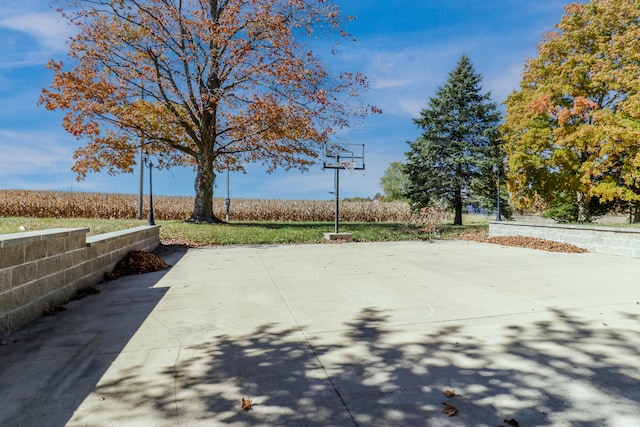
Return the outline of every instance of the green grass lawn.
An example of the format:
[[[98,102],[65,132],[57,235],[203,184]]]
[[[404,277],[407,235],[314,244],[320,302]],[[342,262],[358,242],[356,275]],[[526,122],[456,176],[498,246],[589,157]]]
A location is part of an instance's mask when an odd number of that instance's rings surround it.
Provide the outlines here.
[[[161,227],[160,232],[163,242],[183,243],[195,246],[200,245],[240,245],[306,243],[324,243],[324,232],[334,232],[334,222],[232,222],[224,225],[194,224],[178,221],[155,221]],[[6,234],[20,232],[22,227],[27,231],[55,228],[88,228],[91,236],[147,224],[146,220],[88,219],[84,218],[39,218],[11,217],[9,218],[0,218],[0,234]],[[340,223],[340,231],[352,233],[355,241],[363,242],[384,241],[419,240],[433,238],[433,236],[401,223]],[[444,223],[441,227],[442,237],[450,237],[463,232],[487,228],[487,220],[469,218],[464,219],[467,225],[458,228]]]
[[[225,225],[196,225],[170,221],[161,223],[161,238],[166,239],[171,238],[201,244],[226,245],[241,244],[275,244],[298,243],[315,243],[324,242],[324,233],[334,231],[334,224],[329,222],[235,222]],[[406,228],[403,224],[391,223],[341,223],[340,231],[352,233],[355,241],[379,241],[412,240],[421,239],[420,234]]]

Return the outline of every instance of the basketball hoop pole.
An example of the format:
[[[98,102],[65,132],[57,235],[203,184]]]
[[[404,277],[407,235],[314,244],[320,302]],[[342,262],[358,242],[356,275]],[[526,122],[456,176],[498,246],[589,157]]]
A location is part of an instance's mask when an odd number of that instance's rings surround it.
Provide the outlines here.
[[[335,218],[334,235],[339,236],[339,196],[339,177],[340,169],[347,169],[349,176],[355,170],[364,170],[364,144],[346,144],[337,143],[335,144],[325,144],[323,156],[323,168],[334,169],[334,185],[335,205]]]

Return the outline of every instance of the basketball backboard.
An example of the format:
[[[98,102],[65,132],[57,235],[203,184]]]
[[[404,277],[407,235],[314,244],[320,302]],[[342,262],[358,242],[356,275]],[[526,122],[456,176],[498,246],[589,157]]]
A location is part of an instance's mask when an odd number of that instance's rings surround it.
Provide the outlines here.
[[[323,162],[323,169],[335,169],[358,170],[365,170],[364,148],[364,144],[342,143],[328,143],[324,145]]]

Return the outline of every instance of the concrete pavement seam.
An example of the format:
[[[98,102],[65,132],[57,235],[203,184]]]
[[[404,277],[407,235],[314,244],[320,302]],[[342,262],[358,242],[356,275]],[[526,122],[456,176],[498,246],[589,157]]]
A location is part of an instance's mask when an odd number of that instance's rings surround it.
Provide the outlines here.
[[[256,252],[258,258],[270,280],[294,322],[297,328],[302,335],[313,355],[324,373],[332,388],[336,394],[353,423],[354,427],[359,427],[357,422],[354,416],[350,410],[347,404],[319,357],[315,349],[311,343],[281,292],[276,282],[261,256],[259,252]]]

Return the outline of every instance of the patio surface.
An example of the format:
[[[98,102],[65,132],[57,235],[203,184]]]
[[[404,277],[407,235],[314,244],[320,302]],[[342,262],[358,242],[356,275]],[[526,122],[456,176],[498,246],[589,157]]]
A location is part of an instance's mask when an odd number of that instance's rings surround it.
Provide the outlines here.
[[[162,254],[172,266],[171,270],[123,278],[98,286],[102,293],[67,304],[64,312],[36,320],[6,338],[0,348],[0,426],[408,426],[509,426],[505,420],[516,420],[520,426],[640,426],[640,259],[590,254],[563,254],[463,241],[439,241],[204,248],[187,250],[163,248]],[[444,402],[458,409],[454,417],[442,413]],[[242,397],[253,400],[251,411],[240,409]],[[445,390],[455,391],[456,397],[445,397]]]

